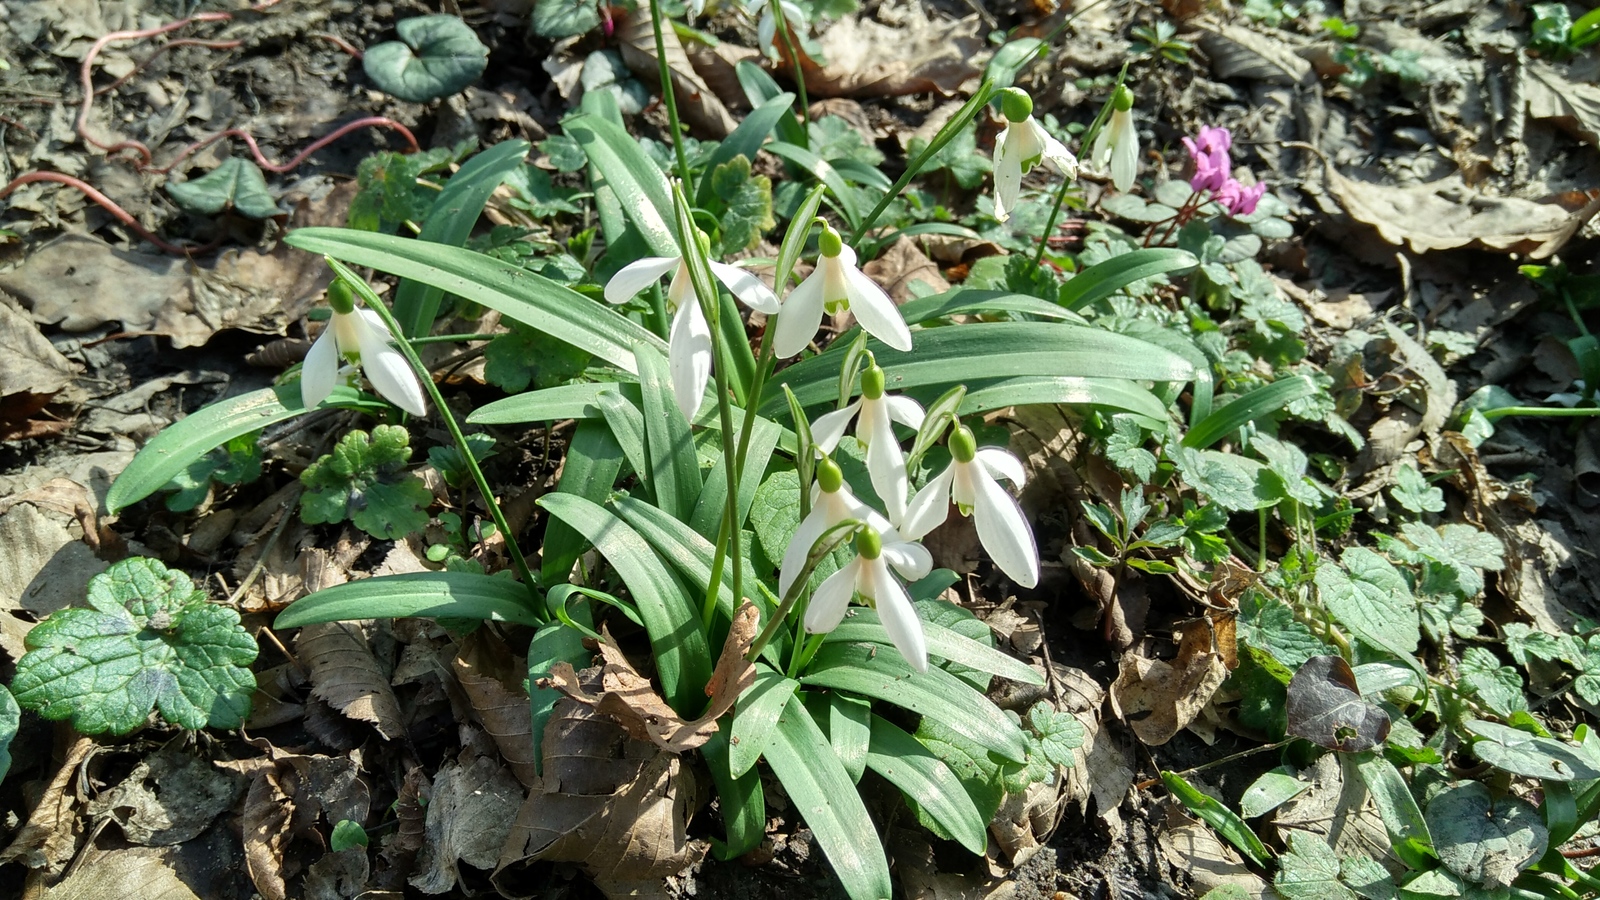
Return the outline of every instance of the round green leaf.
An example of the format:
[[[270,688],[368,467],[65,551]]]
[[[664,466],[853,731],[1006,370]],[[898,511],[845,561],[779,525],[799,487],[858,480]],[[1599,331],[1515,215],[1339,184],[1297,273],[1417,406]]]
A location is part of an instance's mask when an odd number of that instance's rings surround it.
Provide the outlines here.
[[[434,15],[407,19],[398,23],[397,32],[400,40],[382,43],[368,49],[363,58],[363,67],[367,75],[380,89],[403,100],[422,102],[457,93],[474,82],[486,69],[488,50],[471,29],[456,16]]]
[[[1600,778],[1600,769],[1578,749],[1555,739],[1541,737],[1507,726],[1482,720],[1472,720],[1467,723],[1468,729],[1482,739],[1471,744],[1472,750],[1481,760],[1507,772],[1532,778],[1555,781],[1589,780]]]
[[[1471,881],[1491,886],[1506,886],[1524,869],[1542,856],[1547,848],[1548,834],[1537,809],[1527,802],[1512,796],[1495,798],[1487,787],[1477,782],[1466,782],[1439,795],[1427,806],[1426,819],[1440,858],[1448,869]]]
[[[184,182],[174,182],[167,185],[167,193],[185,211],[205,215],[215,215],[230,208],[251,219],[263,219],[280,215],[281,211],[269,191],[261,170],[253,162],[235,157],[227,160],[204,176]]]

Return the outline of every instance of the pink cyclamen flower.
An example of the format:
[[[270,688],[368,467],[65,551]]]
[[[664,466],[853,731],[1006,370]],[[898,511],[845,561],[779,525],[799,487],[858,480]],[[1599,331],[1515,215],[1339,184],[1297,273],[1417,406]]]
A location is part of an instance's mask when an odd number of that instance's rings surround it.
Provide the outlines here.
[[[1226,128],[1220,127],[1202,126],[1196,138],[1183,137],[1182,142],[1194,162],[1195,172],[1190,181],[1192,189],[1196,191],[1219,191],[1229,179],[1231,166],[1228,154],[1231,147],[1231,132]]]
[[[1225,207],[1229,215],[1234,217],[1248,215],[1254,212],[1266,189],[1265,184],[1259,183],[1248,187],[1229,177],[1214,193],[1214,199]]]

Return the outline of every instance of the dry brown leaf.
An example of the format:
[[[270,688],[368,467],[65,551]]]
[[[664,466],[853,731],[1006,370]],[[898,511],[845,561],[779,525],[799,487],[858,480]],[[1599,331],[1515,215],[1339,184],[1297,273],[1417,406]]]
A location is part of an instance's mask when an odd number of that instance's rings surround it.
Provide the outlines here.
[[[1187,633],[1176,658],[1170,662],[1145,657],[1133,651],[1123,655],[1118,676],[1111,686],[1112,708],[1147,746],[1163,745],[1196,718],[1229,673],[1225,661],[1211,649],[1212,638],[1208,629],[1195,629]]]
[[[400,706],[391,686],[388,675],[373,655],[364,629],[357,622],[331,622],[302,627],[295,641],[302,662],[309,670],[315,696],[354,720],[370,723],[384,740],[393,740],[405,732]]]
[[[243,790],[245,779],[236,774],[222,770],[174,745],[168,745],[139,762],[126,779],[91,800],[86,809],[87,815],[97,819],[107,816],[116,822],[131,843],[156,846],[180,844],[196,837],[218,816],[232,807]]]
[[[865,17],[847,16],[832,23],[816,37],[827,65],[820,65],[800,51],[802,72],[811,97],[877,97],[934,92],[947,96],[960,92],[964,84],[980,75],[986,58],[978,17],[972,15],[957,21],[935,21],[922,14],[898,26],[884,25]]]
[[[570,664],[558,663],[552,670],[548,682],[570,698],[589,705],[618,721],[635,739],[648,740],[667,752],[680,753],[702,746],[717,730],[716,720],[729,710],[739,695],[755,680],[755,668],[744,658],[759,629],[759,612],[748,601],[737,611],[705,693],[712,699],[703,716],[694,720],[683,720],[654,690],[649,680],[639,674],[609,638],[601,645],[603,693],[597,696],[585,690]]]
[[[526,677],[526,665],[512,655],[508,647],[496,636],[481,628],[466,636],[458,648],[453,665],[456,676],[467,696],[478,719],[519,781],[527,788],[540,787],[532,730],[531,709],[522,685]]]
[[[327,853],[307,870],[302,891],[303,900],[355,900],[359,897],[373,899],[365,890],[370,871],[369,859],[366,847],[355,847],[343,851]]]
[[[1236,851],[1223,843],[1212,829],[1192,818],[1175,803],[1168,806],[1166,823],[1157,831],[1157,842],[1161,853],[1173,869],[1186,875],[1189,882],[1181,887],[1192,889],[1197,896],[1224,885],[1234,885],[1244,889],[1250,897],[1267,897],[1268,883],[1251,871]]]
[[[1213,74],[1219,79],[1233,79],[1279,85],[1313,84],[1315,80],[1312,64],[1297,54],[1295,48],[1260,30],[1232,23],[1210,20],[1200,20],[1189,24],[1203,32],[1200,44],[1211,64]]]
[[[1457,386],[1425,346],[1390,322],[1384,321],[1383,328],[1394,348],[1393,355],[1397,366],[1415,376],[1414,386],[1423,394],[1421,398],[1400,396],[1422,414],[1421,425],[1424,434],[1435,435],[1444,425],[1457,400]]]
[[[862,267],[863,272],[885,288],[896,303],[903,303],[917,296],[912,289],[912,283],[921,283],[932,289],[929,293],[938,293],[948,290],[950,286],[940,273],[939,267],[919,248],[915,240],[907,237],[901,237],[878,257]]]
[[[162,852],[137,848],[103,853],[96,856],[60,883],[42,893],[39,900],[105,900],[110,897],[119,900],[200,900],[166,862]]]
[[[394,807],[397,824],[395,832],[385,838],[380,854],[381,866],[374,880],[374,887],[390,890],[400,890],[412,873],[415,860],[426,838],[425,811],[426,804],[431,801],[431,783],[423,769],[419,766],[409,770],[400,787]]]
[[[283,870],[285,849],[291,839],[291,822],[295,814],[295,801],[285,792],[275,767],[257,773],[248,790],[242,815],[243,843],[247,870],[255,887],[266,900],[287,900],[287,887]]]
[[[1526,254],[1534,260],[1552,255],[1600,209],[1600,201],[1588,202],[1573,210],[1566,205],[1487,195],[1474,191],[1455,176],[1414,187],[1351,180],[1328,166],[1326,172],[1329,189],[1342,208],[1355,220],[1375,228],[1382,239],[1393,245],[1408,245],[1414,252],[1471,247]]]
[[[81,824],[73,809],[77,798],[73,790],[79,769],[96,745],[91,738],[81,737],[71,745],[61,766],[9,846],[0,852],[0,866],[17,862],[30,869],[42,870],[51,875],[58,874],[73,857]]]
[[[55,394],[70,384],[79,367],[63,356],[9,296],[0,291],[0,439],[11,439],[22,432],[28,419],[47,405]]]
[[[1574,80],[1556,66],[1539,60],[1527,59],[1524,68],[1523,94],[1526,100],[1528,116],[1535,119],[1550,120],[1591,145],[1600,146],[1600,89],[1590,80]]]
[[[425,838],[417,862],[419,871],[408,880],[411,885],[428,894],[444,893],[454,887],[459,877],[458,861],[483,870],[493,868],[512,828],[515,816],[524,799],[523,788],[505,767],[492,757],[480,756],[463,761],[454,761],[442,766],[433,781],[432,799],[426,807]]]
[[[1314,835],[1328,843],[1340,857],[1368,856],[1381,861],[1390,851],[1390,842],[1382,819],[1361,777],[1348,766],[1350,754],[1328,753],[1321,757],[1304,774],[1312,787],[1277,809],[1272,819],[1281,839],[1287,842],[1289,831],[1301,831]]]
[[[675,31],[669,27],[663,30],[663,43],[673,84],[674,98],[683,119],[693,127],[717,139],[725,138],[738,124],[720,98],[707,86],[691,63]],[[635,74],[651,84],[659,84],[659,62],[656,53],[654,28],[649,7],[641,5],[629,14],[617,32],[618,45],[625,63]]]

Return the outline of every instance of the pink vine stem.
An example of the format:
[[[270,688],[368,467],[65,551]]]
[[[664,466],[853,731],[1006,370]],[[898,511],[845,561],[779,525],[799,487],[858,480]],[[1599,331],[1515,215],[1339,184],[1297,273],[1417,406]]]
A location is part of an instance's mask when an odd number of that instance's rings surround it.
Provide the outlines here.
[[[165,241],[142,226],[137,219],[104,194],[82,180],[63,173],[42,171],[21,175],[0,189],[0,199],[3,199],[17,188],[29,183],[45,181],[58,183],[78,190],[141,237],[164,252],[181,256],[189,256],[210,251],[220,245],[221,240],[199,247],[182,247]]]

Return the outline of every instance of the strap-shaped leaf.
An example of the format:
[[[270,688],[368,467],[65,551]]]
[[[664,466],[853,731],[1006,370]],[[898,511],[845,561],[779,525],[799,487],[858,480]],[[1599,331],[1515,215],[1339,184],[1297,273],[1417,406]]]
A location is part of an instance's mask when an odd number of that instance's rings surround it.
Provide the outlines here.
[[[595,503],[602,503],[610,494],[622,467],[624,454],[612,431],[602,420],[590,419],[577,422],[570,442],[556,491],[585,498]],[[558,519],[553,519],[546,526],[541,555],[541,578],[546,583],[556,583],[567,578],[587,543],[578,530]]]
[[[658,505],[667,515],[680,520],[687,518],[701,492],[702,484],[698,458],[688,422],[683,416],[674,398],[666,358],[650,347],[641,346],[636,349],[649,468],[648,473]]]
[[[326,588],[292,603],[275,619],[274,628],[287,628],[327,622],[381,618],[426,617],[505,621],[534,626],[543,624],[537,612],[528,606],[529,590],[511,579],[466,572],[424,572],[368,578]]]
[[[431,206],[417,239],[457,247],[464,245],[490,196],[511,172],[523,163],[530,148],[528,141],[512,140],[497,144],[464,163],[456,174],[450,178]],[[392,311],[407,338],[429,334],[444,293],[441,288],[403,279],[396,290]]]
[[[712,654],[699,617],[699,610],[682,585],[642,536],[607,509],[576,495],[557,493],[541,497],[536,503],[584,535],[625,581],[644,622],[656,661],[665,699],[682,715],[697,715],[706,703],[701,690],[710,678]]]
[[[923,619],[923,628],[929,654],[936,658],[1022,683],[1038,685],[1045,683],[1043,677],[1031,667],[999,650],[943,626]],[[846,642],[865,642],[892,647],[892,642],[879,620],[877,612],[871,609],[855,609],[844,621],[825,637],[825,643]]]
[[[880,837],[855,787],[824,736],[798,697],[791,695],[777,723],[765,755],[770,765],[851,898],[891,898],[893,889]]]
[[[819,692],[811,691],[804,694],[803,699],[814,720],[823,730],[846,772],[857,785],[867,768],[867,757],[871,736],[871,704],[866,700],[835,691]]]
[[[1231,434],[1244,425],[1271,414],[1295,401],[1315,394],[1318,389],[1310,379],[1302,375],[1297,375],[1255,388],[1212,412],[1195,424],[1183,438],[1182,445],[1199,449],[1207,448]]]
[[[741,155],[754,162],[761,147],[774,128],[785,115],[789,115],[795,95],[784,92],[773,96],[753,109],[733,132],[721,142],[704,166],[704,172],[713,172],[719,166]],[[694,202],[701,207],[708,207],[713,196],[710,178],[701,178]]]
[[[927,674],[916,674],[899,654],[874,645],[836,642],[824,644],[800,678],[802,684],[833,688],[892,703],[930,717],[964,737],[1005,758],[1019,762],[1026,761],[1026,743],[1020,728],[984,696],[944,669],[932,668]]]
[[[765,751],[773,736],[776,722],[785,709],[788,701],[799,687],[799,683],[767,667],[759,665],[755,682],[740,695],[728,730],[732,740],[729,753],[729,766],[734,776],[741,776],[752,769]]]
[[[1180,802],[1259,866],[1267,868],[1273,855],[1243,820],[1225,805],[1195,788],[1178,774],[1162,770],[1161,777],[1165,785]]]
[[[846,181],[838,169],[808,149],[785,141],[776,141],[767,145],[765,149],[799,166],[810,173],[827,186],[835,201],[835,205],[852,229],[860,221],[861,213],[856,201],[855,191]]]
[[[1003,291],[959,288],[909,301],[899,308],[908,325],[949,316],[990,312],[1016,312],[1076,324],[1087,324],[1083,317],[1055,303],[1032,296]],[[842,337],[853,338],[853,329]]]
[[[1129,285],[1143,279],[1197,266],[1200,261],[1187,251],[1174,248],[1144,248],[1120,255],[1096,264],[1084,270],[1067,282],[1060,295],[1060,303],[1072,311],[1079,311]]]
[[[564,130],[583,147],[593,167],[622,202],[623,211],[645,239],[654,254],[660,256],[677,256],[680,252],[673,225],[674,217],[670,188],[665,175],[643,152],[638,142],[621,127],[602,117],[583,113],[566,121]]]
[[[1043,404],[1085,405],[1134,414],[1141,426],[1157,430],[1164,429],[1167,419],[1167,407],[1151,392],[1130,380],[1090,377],[1019,376],[992,381],[971,383],[960,409],[960,415],[970,415],[1018,405]]]
[[[987,822],[953,770],[908,732],[875,714],[871,720],[871,741],[865,760],[867,767],[894,785],[973,854],[983,854],[987,844]]]
[[[633,528],[665,559],[689,581],[690,586],[703,596],[709,585],[711,566],[715,551],[714,546],[702,536],[656,507],[632,497],[623,496],[613,500],[611,505],[619,516]],[[735,608],[733,593],[725,578],[719,587],[718,608],[729,621]]]
[[[764,478],[766,469],[784,432],[773,420],[758,417],[753,424],[746,460],[746,468],[741,477],[738,501],[739,523],[741,528],[748,517],[756,491]],[[726,500],[727,480],[726,468],[720,454],[713,462],[701,495],[688,522],[695,531],[709,539],[715,539]]]
[[[726,728],[718,731],[700,748],[715,785],[727,839],[719,846],[713,840],[714,852],[722,860],[734,859],[759,847],[765,837],[766,813],[763,788],[759,771],[750,768],[736,775],[730,771],[730,740]]]
[[[1400,859],[1414,869],[1422,871],[1432,867],[1436,861],[1432,839],[1426,820],[1409,787],[1395,765],[1376,751],[1365,751],[1349,756],[1372,796],[1391,840],[1391,848]]]
[[[291,246],[428,284],[481,305],[585,351],[630,373],[634,371],[633,346],[643,343],[665,352],[665,342],[643,327],[598,302],[549,279],[491,257],[465,249],[387,235],[336,228],[313,227],[292,231],[284,240]]]
[[[650,463],[646,442],[645,417],[641,410],[618,393],[606,392],[600,395],[599,404],[606,422],[622,449],[626,460],[635,472],[653,492]]]
[[[555,687],[538,687],[538,680],[547,676],[558,662],[565,662],[577,668],[585,667],[592,654],[583,645],[583,634],[557,621],[540,628],[531,639],[528,654],[528,690],[531,716],[532,756],[536,772],[542,773],[543,754],[541,748],[545,727],[552,715],[554,706],[563,695]],[[583,618],[589,618],[585,606],[576,606]]]
[[[639,403],[642,399],[637,384],[629,383],[597,382],[564,385],[525,392],[477,407],[467,416],[467,422],[475,424],[519,424],[537,422],[550,422],[568,419],[598,419],[604,415],[599,405],[599,396],[606,391],[621,392],[630,402]]]
[[[770,74],[750,60],[742,60],[735,66],[736,76],[747,99],[752,107],[761,107],[784,92]],[[808,138],[806,131],[792,110],[789,115],[779,117],[776,127],[780,139],[789,143],[805,146]]]

